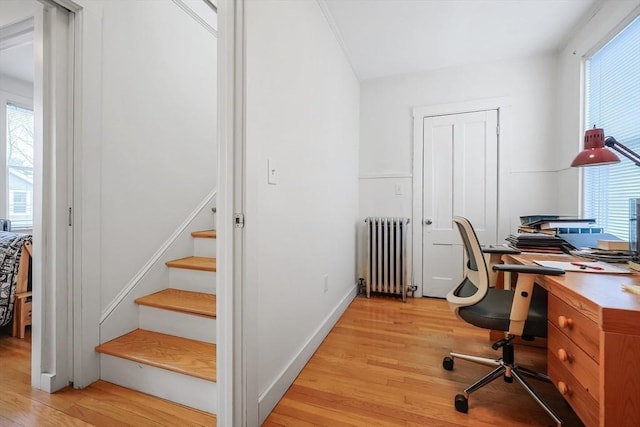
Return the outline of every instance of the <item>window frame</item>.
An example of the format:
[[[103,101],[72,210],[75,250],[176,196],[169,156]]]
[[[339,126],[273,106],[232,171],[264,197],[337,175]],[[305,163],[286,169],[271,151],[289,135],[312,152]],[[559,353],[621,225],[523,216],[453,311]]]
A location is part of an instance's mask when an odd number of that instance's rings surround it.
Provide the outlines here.
[[[582,62],[582,82],[581,86],[582,98],[581,120],[583,132],[595,124],[589,122],[590,107],[589,104],[589,75],[590,61],[632,24],[636,25],[640,25],[640,12],[636,12],[628,17],[623,21],[604,39],[590,49],[584,54]],[[590,187],[587,182],[587,174],[592,173],[597,176],[599,174],[607,176],[612,166],[600,166],[592,168],[581,168],[580,181],[580,211],[582,215],[595,216],[587,213],[587,199],[597,197],[589,194]],[[640,136],[634,133],[632,138],[617,139],[623,144],[640,154],[640,148],[634,146]],[[620,238],[625,240],[629,238],[628,231],[626,235],[616,229],[608,230],[604,221],[600,224],[604,227],[606,232],[610,232]],[[617,136],[607,130],[606,123],[595,123],[597,128],[603,128],[605,132],[605,136]],[[623,166],[627,167],[630,160],[616,152],[616,154],[620,159]],[[629,194],[628,198],[640,197],[640,191],[636,193],[635,189]],[[600,200],[595,204],[602,204],[606,199],[606,197]],[[640,174],[640,168],[633,172]],[[625,216],[627,216],[628,208],[625,208]],[[599,186],[600,182],[595,182],[595,186]],[[619,217],[619,215],[614,215],[614,219]],[[632,166],[632,168],[637,168],[637,166]],[[626,173],[623,169],[622,173]]]
[[[3,131],[0,131],[0,217],[8,219],[10,214],[9,209],[10,204],[9,199],[7,157],[7,124],[6,120],[7,116],[7,105],[11,104],[21,108],[28,109],[34,112],[33,100],[24,96],[13,93],[6,90],[0,89],[0,127]],[[15,228],[12,223],[12,230],[29,230],[33,228]]]

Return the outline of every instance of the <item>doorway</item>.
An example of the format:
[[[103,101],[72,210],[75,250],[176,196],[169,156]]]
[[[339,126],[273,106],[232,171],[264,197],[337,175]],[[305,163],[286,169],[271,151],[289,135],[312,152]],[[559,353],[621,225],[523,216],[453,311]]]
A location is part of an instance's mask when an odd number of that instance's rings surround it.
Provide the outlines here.
[[[71,306],[69,298],[72,280],[71,233],[67,211],[71,205],[73,168],[72,149],[72,116],[70,82],[71,36],[69,11],[45,1],[28,0],[24,1],[5,1],[0,3],[0,26],[5,36],[4,53],[11,54],[11,64],[4,69],[2,82],[7,83],[7,102],[3,102],[3,115],[10,111],[19,118],[32,117],[31,134],[33,154],[21,159],[18,165],[23,187],[21,192],[11,188],[9,172],[2,181],[3,217],[18,214],[14,230],[33,236],[32,265],[31,386],[50,392],[63,388],[71,382],[72,362]],[[13,166],[7,162],[7,170]]]
[[[422,241],[423,251],[423,296],[443,297],[460,282],[463,264],[463,252],[458,233],[452,222],[453,215],[461,215],[467,217],[473,225],[481,243],[495,242],[497,223],[497,110],[482,111],[424,118],[423,181],[423,212],[424,216]]]
[[[499,131],[499,105],[495,100],[482,103],[478,102],[462,104],[417,108],[414,112],[414,228],[413,232],[414,266],[414,280],[419,289],[417,293],[422,296],[444,298],[449,291],[459,284],[463,269],[463,251],[457,230],[451,220],[455,215],[465,216],[471,221],[482,244],[492,244],[496,242],[498,233]]]

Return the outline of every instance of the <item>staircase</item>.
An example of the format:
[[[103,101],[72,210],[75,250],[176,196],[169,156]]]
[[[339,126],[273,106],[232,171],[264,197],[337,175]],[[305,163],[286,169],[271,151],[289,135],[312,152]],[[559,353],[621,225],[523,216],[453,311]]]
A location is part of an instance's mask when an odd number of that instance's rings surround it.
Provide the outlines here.
[[[216,232],[212,230],[191,232],[194,245],[193,256],[166,262],[169,272],[169,286],[161,291],[138,298],[135,302],[139,308],[139,328],[97,347],[96,351],[101,353],[101,378],[106,381],[159,397],[213,414],[217,413],[216,358],[216,285],[215,281],[216,263]]]

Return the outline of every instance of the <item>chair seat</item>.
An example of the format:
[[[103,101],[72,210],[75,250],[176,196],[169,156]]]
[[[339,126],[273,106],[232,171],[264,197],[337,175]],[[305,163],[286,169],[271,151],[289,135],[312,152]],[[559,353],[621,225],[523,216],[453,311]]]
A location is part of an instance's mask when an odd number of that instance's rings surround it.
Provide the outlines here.
[[[458,315],[467,322],[480,328],[503,331],[509,331],[510,315],[515,291],[490,288],[484,298],[476,304],[459,308]],[[547,314],[546,291],[535,285],[527,318],[525,323],[523,336],[547,337]],[[478,290],[470,281],[466,280],[458,288],[455,293],[460,296],[465,296],[473,294]]]

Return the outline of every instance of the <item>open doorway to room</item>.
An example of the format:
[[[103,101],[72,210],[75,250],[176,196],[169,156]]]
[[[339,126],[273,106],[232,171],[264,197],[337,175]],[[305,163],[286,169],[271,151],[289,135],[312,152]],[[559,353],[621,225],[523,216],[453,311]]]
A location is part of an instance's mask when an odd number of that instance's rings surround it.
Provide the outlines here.
[[[31,320],[32,292],[31,247],[33,227],[34,159],[35,126],[34,117],[34,18],[29,16],[30,8],[36,6],[35,2],[24,7],[25,17],[19,17],[17,21],[4,22],[4,16],[16,17],[14,13],[3,14],[3,18],[0,22],[0,272],[0,326],[0,353],[6,352],[6,347],[11,347],[18,356],[11,363],[29,369],[31,358]]]
[[[24,357],[15,371],[20,379],[16,384],[51,391],[65,387],[71,380],[72,359],[68,355],[72,347],[70,290],[72,286],[72,230],[70,226],[72,199],[73,173],[71,80],[72,38],[70,12],[49,2],[34,0],[7,0],[0,2],[0,228],[6,228],[0,235],[0,284],[4,284],[0,299],[0,325],[8,326],[0,336],[0,362],[4,366],[17,361],[8,357],[16,352],[2,350],[7,346],[20,349]]]

